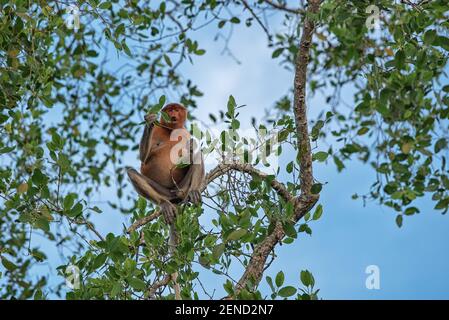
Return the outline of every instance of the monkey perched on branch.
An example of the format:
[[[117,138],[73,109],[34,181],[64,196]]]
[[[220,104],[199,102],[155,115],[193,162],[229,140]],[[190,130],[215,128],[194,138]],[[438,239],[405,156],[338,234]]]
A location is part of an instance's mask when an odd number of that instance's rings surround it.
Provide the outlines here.
[[[162,110],[168,115],[168,121],[161,117],[158,124],[156,114],[146,114],[145,119],[146,124],[139,149],[141,164],[141,174],[131,167],[127,169],[128,175],[137,192],[142,196],[160,206],[163,215],[167,223],[172,224],[177,211],[176,204],[186,201],[196,204],[201,203],[201,196],[200,189],[204,181],[205,175],[204,165],[201,151],[194,151],[193,140],[185,127],[185,123],[187,116],[187,110],[183,105],[176,103],[166,105]]]

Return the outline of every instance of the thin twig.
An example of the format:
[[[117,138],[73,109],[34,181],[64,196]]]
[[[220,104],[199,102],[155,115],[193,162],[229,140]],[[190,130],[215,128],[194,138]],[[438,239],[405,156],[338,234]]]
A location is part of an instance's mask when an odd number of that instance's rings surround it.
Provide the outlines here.
[[[289,13],[297,14],[301,14],[304,13],[304,10],[297,8],[289,8],[285,6],[270,0],[265,0],[263,1],[272,7],[279,10],[285,11]]]
[[[127,229],[127,233],[130,233],[134,231],[140,227],[143,226],[148,223],[157,218],[161,215],[161,211],[159,210],[157,211],[156,211],[152,214],[136,221]]]

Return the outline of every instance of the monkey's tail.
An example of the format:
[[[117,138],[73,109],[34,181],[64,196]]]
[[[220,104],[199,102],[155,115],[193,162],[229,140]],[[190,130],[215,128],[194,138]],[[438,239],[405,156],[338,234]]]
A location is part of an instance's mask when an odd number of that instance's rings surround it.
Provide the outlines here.
[[[169,239],[168,243],[169,247],[169,253],[170,257],[173,257],[175,249],[178,243],[178,238],[175,226],[174,222],[170,224],[169,228]],[[171,274],[171,280],[172,278],[175,294],[175,299],[177,300],[181,300],[180,286],[179,285],[177,281],[178,273],[179,272],[175,272]]]

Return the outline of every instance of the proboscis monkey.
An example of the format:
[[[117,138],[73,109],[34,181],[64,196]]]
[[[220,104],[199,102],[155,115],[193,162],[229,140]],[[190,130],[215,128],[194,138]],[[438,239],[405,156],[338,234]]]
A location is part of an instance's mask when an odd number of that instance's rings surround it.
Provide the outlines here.
[[[168,115],[168,122],[162,116],[158,124],[156,114],[146,114],[145,119],[146,124],[139,149],[141,164],[140,173],[132,168],[127,168],[128,175],[137,192],[142,196],[160,206],[163,215],[167,223],[172,224],[177,210],[175,205],[186,200],[195,204],[201,203],[201,195],[200,190],[203,184],[205,176],[204,165],[201,151],[194,150],[193,140],[185,127],[185,123],[187,116],[187,110],[183,105],[176,103],[167,104],[162,110]]]

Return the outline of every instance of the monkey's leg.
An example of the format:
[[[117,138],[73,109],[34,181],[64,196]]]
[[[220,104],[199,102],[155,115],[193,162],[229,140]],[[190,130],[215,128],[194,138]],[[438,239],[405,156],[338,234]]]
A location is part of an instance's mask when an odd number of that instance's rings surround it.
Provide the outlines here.
[[[133,168],[128,167],[127,170],[128,175],[134,187],[139,194],[152,202],[157,204],[161,207],[161,211],[164,217],[165,221],[169,226],[170,234],[168,243],[170,256],[173,256],[178,243],[178,238],[174,221],[177,211],[177,207],[172,204],[169,200],[172,200],[173,196],[169,189],[162,186],[150,179],[142,175]],[[173,286],[175,291],[175,300],[181,300],[180,287],[177,281],[178,273],[176,272],[170,275],[173,282]]]
[[[128,175],[134,187],[138,194],[156,204],[161,207],[161,211],[167,223],[172,223],[176,215],[177,208],[170,201],[176,198],[170,190],[160,185],[156,182],[144,176],[132,168],[128,167],[127,170]]]

